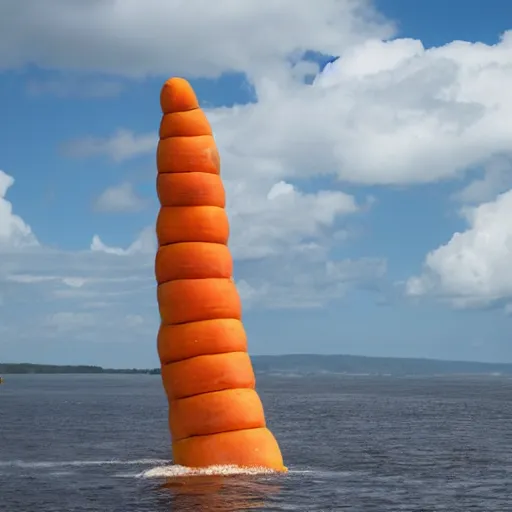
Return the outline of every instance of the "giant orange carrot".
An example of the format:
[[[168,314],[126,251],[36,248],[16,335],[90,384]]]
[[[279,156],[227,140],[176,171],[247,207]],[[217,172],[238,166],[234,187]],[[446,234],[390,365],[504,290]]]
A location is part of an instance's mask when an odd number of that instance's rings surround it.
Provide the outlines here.
[[[209,123],[190,85],[184,79],[174,78],[165,82],[160,99],[163,113],[157,155],[157,191],[161,206],[156,226],[159,248],[156,256],[155,269],[161,324],[158,335],[158,350],[161,363],[163,384],[169,401],[169,422],[175,463],[190,467],[202,467],[227,464],[249,467],[263,467],[286,472],[278,444],[266,425],[263,407],[255,388],[255,376],[247,350],[246,334],[241,319],[241,301],[232,277],[233,263],[228,247],[229,225],[225,209],[225,194],[220,174],[220,159]]]

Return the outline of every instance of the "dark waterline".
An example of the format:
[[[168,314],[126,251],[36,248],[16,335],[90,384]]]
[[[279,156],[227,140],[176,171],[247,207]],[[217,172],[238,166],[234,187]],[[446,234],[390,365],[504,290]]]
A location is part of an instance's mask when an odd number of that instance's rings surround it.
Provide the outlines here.
[[[512,509],[512,379],[497,377],[465,378],[393,378],[325,376],[301,378],[259,377],[258,387],[265,406],[270,427],[279,439],[290,473],[285,476],[205,476],[167,480],[162,476],[170,474],[166,403],[159,376],[135,375],[31,375],[10,377],[0,388],[0,508],[1,512],[67,512],[196,511],[241,512],[245,510],[294,511],[444,511],[457,512],[482,511],[505,512]]]

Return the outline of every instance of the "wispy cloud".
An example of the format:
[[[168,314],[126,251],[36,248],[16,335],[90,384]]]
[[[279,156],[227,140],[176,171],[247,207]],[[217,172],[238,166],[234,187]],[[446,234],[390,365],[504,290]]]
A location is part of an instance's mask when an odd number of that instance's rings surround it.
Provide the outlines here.
[[[146,202],[136,194],[132,184],[127,182],[125,182],[118,185],[110,187],[104,190],[94,202],[93,206],[96,211],[101,212],[119,213],[128,212],[137,212],[141,210],[146,206]]]
[[[154,133],[138,135],[129,130],[119,129],[113,136],[106,138],[102,138],[89,136],[69,141],[62,146],[63,153],[68,156],[76,158],[84,158],[102,156],[106,157],[116,162],[120,162],[155,151],[158,139],[156,132]]]

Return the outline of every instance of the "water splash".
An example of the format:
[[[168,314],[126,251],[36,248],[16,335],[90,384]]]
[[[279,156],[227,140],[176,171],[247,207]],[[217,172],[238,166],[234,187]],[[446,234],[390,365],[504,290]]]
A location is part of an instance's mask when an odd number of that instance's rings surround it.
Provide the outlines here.
[[[148,465],[154,465],[169,462],[161,459],[144,459],[124,460],[112,459],[110,460],[86,460],[64,461],[26,461],[20,460],[0,461],[0,467],[27,468],[50,468],[80,467],[93,466],[99,466]]]
[[[246,475],[266,475],[275,474],[275,471],[264,467],[242,467],[234,465],[216,465],[203,468],[192,468],[176,465],[164,465],[149,469],[140,473],[139,477],[144,478],[171,478],[190,477],[197,476],[201,477],[208,476],[223,476]]]

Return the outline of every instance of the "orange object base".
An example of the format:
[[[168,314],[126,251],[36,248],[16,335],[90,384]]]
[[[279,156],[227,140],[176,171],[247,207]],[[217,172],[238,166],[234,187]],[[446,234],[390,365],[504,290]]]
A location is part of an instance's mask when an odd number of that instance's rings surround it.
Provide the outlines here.
[[[235,465],[241,467],[258,467],[267,468],[279,472],[286,472],[287,468],[284,465],[280,449],[272,433],[266,428],[256,428],[254,429],[240,430],[210,435],[190,437],[173,443],[173,450],[174,462],[179,465],[195,468],[223,465]]]

